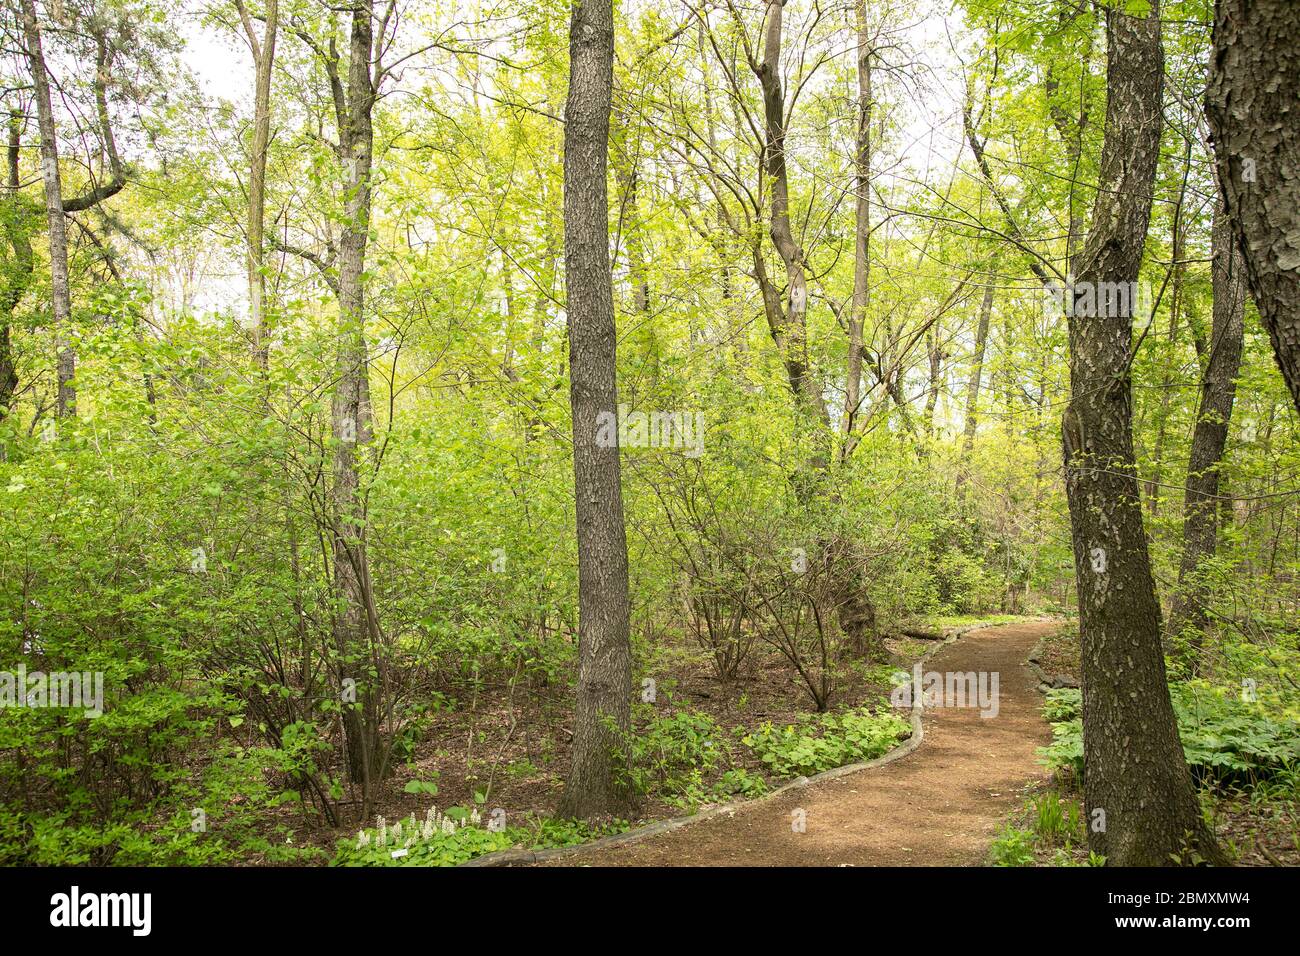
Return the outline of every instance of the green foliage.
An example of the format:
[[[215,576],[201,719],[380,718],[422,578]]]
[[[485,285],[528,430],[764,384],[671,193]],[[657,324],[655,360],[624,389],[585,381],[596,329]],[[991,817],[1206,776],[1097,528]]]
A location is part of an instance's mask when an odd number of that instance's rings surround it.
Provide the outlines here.
[[[1080,842],[1086,838],[1080,807],[1076,800],[1064,798],[1056,792],[1049,791],[1035,797],[1031,802],[1033,831],[1039,841],[1052,845]]]
[[[406,783],[402,791],[411,794],[422,794],[433,796],[438,793],[438,784],[432,780],[427,781],[423,780],[411,780]]]
[[[573,697],[578,585],[564,288],[562,130],[554,121],[568,84],[566,21],[555,4],[524,4],[490,64],[493,97],[422,95],[420,77],[463,78],[488,26],[456,22],[461,53],[419,39],[452,30],[456,4],[416,4],[383,42],[418,53],[376,93],[374,170],[361,317],[376,438],[358,450],[364,518],[337,509],[333,401],[339,370],[338,240],[348,191],[328,85],[312,48],[346,50],[346,17],[301,9],[277,59],[267,186],[269,339],[265,368],[252,351],[243,295],[249,115],[190,81],[169,7],[130,0],[112,5],[107,109],[131,183],[75,224],[71,266],[72,322],[54,328],[36,129],[19,123],[17,186],[0,197],[0,379],[13,378],[0,421],[0,667],[103,673],[105,714],[17,707],[0,711],[0,864],[283,863],[311,858],[292,829],[343,826],[354,807],[375,807],[392,777],[348,781],[344,714],[366,718],[377,763],[422,797],[467,784],[453,799],[487,804],[488,704],[548,722]],[[963,0],[957,10],[974,31],[965,86],[991,177],[963,156],[948,185],[892,173],[908,120],[906,47],[881,49],[874,142],[892,225],[871,242],[863,402],[843,409],[854,277],[854,204],[824,183],[850,180],[855,109],[845,18],[814,16],[787,39],[789,208],[808,273],[805,335],[762,313],[764,293],[795,294],[769,238],[772,185],[755,162],[697,160],[761,155],[761,85],[716,58],[759,29],[762,11],[747,8],[681,32],[677,12],[651,3],[618,17],[618,87],[632,98],[611,130],[611,225],[619,400],[635,410],[701,414],[701,448],[621,448],[635,666],[690,660],[723,683],[791,677],[819,712],[841,701],[847,673],[889,674],[847,657],[835,613],[843,581],[865,582],[879,636],[923,614],[954,624],[1040,605],[1070,611],[1076,595],[1060,468],[1059,415],[1070,395],[1064,317],[1044,314],[1025,253],[1066,264],[1088,201],[1076,186],[1096,182],[1106,94],[1101,7]],[[1295,794],[1300,674],[1296,627],[1300,537],[1286,491],[1300,464],[1292,407],[1258,323],[1250,322],[1220,490],[1251,501],[1221,521],[1218,551],[1197,573],[1233,631],[1205,644],[1202,674],[1273,678],[1256,706],[1208,684],[1173,687],[1183,745],[1197,773]],[[1134,439],[1157,578],[1174,578],[1181,558],[1181,492],[1197,397],[1214,303],[1209,267],[1211,203],[1177,201],[1213,192],[1191,102],[1170,103],[1143,279],[1169,291],[1133,352]],[[641,714],[625,758],[634,790],[683,809],[766,792],[769,782],[881,755],[909,730],[896,715],[862,709],[731,735],[704,713]],[[74,3],[46,43],[64,81],[55,103],[63,136],[88,135],[61,164],[68,196],[84,194],[102,156],[86,10]],[[369,846],[340,851],[340,861],[384,865],[455,863],[502,845],[564,845],[590,832],[544,819],[505,833],[464,826],[417,841],[398,863]],[[1170,89],[1202,85],[1208,38],[1204,3],[1165,17]],[[366,532],[366,627],[341,642],[337,533],[360,523]],[[1050,767],[1083,770],[1078,692],[1052,692]],[[54,355],[66,343],[77,352],[78,415],[54,421]],[[438,715],[472,713],[467,779],[421,769],[459,744]],[[492,780],[505,786],[551,774],[556,735],[545,735]],[[824,420],[790,392],[794,357],[828,406]],[[1000,276],[981,358],[974,341],[979,289]],[[196,29],[226,31],[239,18],[208,12]],[[1040,830],[1072,829],[1044,807]],[[362,703],[344,703],[342,681],[355,680]]]
[[[1300,764],[1300,722],[1268,712],[1263,702],[1245,700],[1239,690],[1214,687],[1203,681],[1170,684],[1170,692],[1188,765],[1201,775],[1220,780],[1266,778]],[[1067,768],[1081,776],[1084,758],[1079,690],[1049,691],[1043,712],[1053,723],[1053,744],[1040,750],[1049,769]]]
[[[1038,748],[1042,762],[1052,771],[1063,770],[1070,770],[1078,781],[1082,779],[1084,755],[1083,745],[1082,722],[1081,717],[1052,723],[1053,742],[1045,748]]]
[[[1080,716],[1082,707],[1081,691],[1076,688],[1059,688],[1046,691],[1043,709],[1044,717],[1050,722],[1068,721]]]
[[[632,783],[638,793],[656,795],[693,812],[700,804],[721,802],[736,796],[756,797],[766,791],[766,784],[761,778],[734,764],[735,759],[728,736],[711,716],[698,712],[684,711],[650,720],[641,732],[632,738],[629,764]]]
[[[182,772],[163,773],[161,768],[153,768],[156,777],[168,787],[157,799],[135,805],[120,799],[111,813],[97,812],[89,793],[82,789],[69,789],[67,810],[32,812],[10,806],[0,813],[0,865],[68,866],[86,864],[136,866],[223,865],[254,858],[273,863],[307,863],[321,854],[316,848],[294,846],[292,829],[282,823],[267,828],[263,817],[277,807],[297,802],[297,794],[268,786],[265,771],[281,763],[282,754],[269,748],[245,748],[224,744],[209,765],[194,778]]]
[[[703,773],[711,772],[725,756],[725,735],[711,716],[698,712],[683,711],[652,719],[631,742],[630,764],[633,783],[639,793],[662,792],[673,794],[683,793],[690,785],[692,774],[697,771]]]
[[[1036,864],[1040,855],[1051,851],[1050,861],[1055,866],[1077,866],[1074,848],[1086,842],[1086,832],[1078,799],[1051,790],[1030,797],[1023,806],[1024,825],[1006,824],[990,847],[990,864],[997,866],[1027,866]],[[1102,865],[1091,861],[1102,859],[1090,853],[1088,865]]]
[[[1033,833],[1007,825],[999,833],[990,848],[990,860],[993,866],[1008,867],[1031,866],[1035,859]]]
[[[525,847],[538,850],[578,845],[626,830],[627,822],[621,820],[593,826],[581,822],[548,818],[529,818],[525,826],[488,827],[476,810],[450,806],[444,814],[432,807],[421,822],[413,813],[408,819],[389,825],[381,816],[375,827],[360,831],[356,837],[338,841],[331,865],[400,867],[413,866],[456,866],[486,854],[515,847]]]
[[[1239,689],[1215,688],[1201,681],[1170,686],[1182,741],[1189,765],[1217,778],[1265,778],[1281,770],[1300,765],[1300,722],[1268,713],[1261,702],[1244,700]]]
[[[910,734],[910,723],[888,710],[873,712],[868,706],[842,713],[816,715],[796,724],[777,728],[770,721],[742,736],[741,741],[749,747],[776,778],[782,779],[818,773],[848,764],[872,759],[885,753]]]

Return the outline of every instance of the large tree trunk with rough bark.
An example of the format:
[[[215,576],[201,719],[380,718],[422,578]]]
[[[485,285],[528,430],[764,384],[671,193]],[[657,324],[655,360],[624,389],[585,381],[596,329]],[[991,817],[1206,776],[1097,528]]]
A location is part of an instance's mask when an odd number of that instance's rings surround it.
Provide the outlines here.
[[[1250,289],[1296,407],[1300,411],[1300,7],[1292,0],[1217,0],[1206,113],[1212,133],[1218,181],[1237,244],[1243,256]]]
[[[57,350],[57,416],[61,418],[76,416],[75,370],[76,356],[67,339],[71,316],[71,303],[65,211],[58,154],[57,132],[35,0],[20,0],[27,59],[32,77],[41,141],[41,167],[46,201],[53,323]]]
[[[608,425],[616,413],[616,340],[608,243],[607,170],[612,84],[614,32],[612,0],[576,0],[570,22],[570,80],[564,124],[564,187],[565,261],[579,577],[579,660],[571,766],[559,807],[561,816],[583,819],[620,815],[630,807],[631,795],[621,759],[630,725],[631,667],[627,544],[623,516],[617,428]]]
[[[1099,307],[1087,310],[1083,292],[1131,287],[1137,281],[1151,209],[1162,122],[1163,49],[1156,3],[1148,15],[1139,18],[1114,8],[1107,10],[1108,55],[1105,135],[1091,230],[1082,252],[1069,323],[1071,399],[1063,418],[1064,460],[1076,566],[1081,627],[1085,798],[1090,847],[1114,865],[1169,865],[1172,855],[1191,847],[1213,863],[1224,858],[1202,818],[1179,738],[1168,690],[1161,646],[1161,621],[1145,534],[1133,452],[1130,362],[1133,296],[1094,295]]]
[[[1166,632],[1170,639],[1185,636],[1188,644],[1180,650],[1191,671],[1196,669],[1200,644],[1207,622],[1208,585],[1198,576],[1199,562],[1214,555],[1216,549],[1219,476],[1235,398],[1235,381],[1240,368],[1243,344],[1246,289],[1245,267],[1222,206],[1216,210],[1212,238],[1212,267],[1213,310],[1212,331],[1189,462],[1183,516],[1183,549],[1176,591]]]

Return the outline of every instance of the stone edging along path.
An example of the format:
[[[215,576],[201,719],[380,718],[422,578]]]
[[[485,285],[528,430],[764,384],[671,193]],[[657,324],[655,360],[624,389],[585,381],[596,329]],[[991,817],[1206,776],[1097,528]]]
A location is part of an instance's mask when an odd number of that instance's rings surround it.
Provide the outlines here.
[[[845,776],[891,764],[914,752],[926,740],[920,700],[913,702],[911,714],[912,735],[889,752],[877,758],[832,769],[810,777],[801,777],[759,798],[734,801],[709,808],[692,815],[655,822],[624,833],[602,838],[579,846],[541,850],[511,849],[485,855],[461,865],[476,866],[526,865],[564,860],[580,866],[586,857],[610,850],[616,850],[690,826],[696,826],[724,816],[733,816],[739,811],[749,811],[778,800],[800,789],[833,781]],[[1048,623],[1046,619],[1013,625],[977,624],[951,630],[917,661],[921,664],[965,635],[994,628],[1038,626]]]

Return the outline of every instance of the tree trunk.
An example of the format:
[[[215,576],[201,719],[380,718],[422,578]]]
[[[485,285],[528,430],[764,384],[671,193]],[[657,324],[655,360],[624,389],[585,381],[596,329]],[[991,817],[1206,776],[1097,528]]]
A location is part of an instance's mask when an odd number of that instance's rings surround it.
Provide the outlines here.
[[[265,370],[268,360],[266,304],[266,281],[264,271],[265,180],[270,136],[270,94],[278,27],[278,0],[267,0],[264,31],[260,40],[242,0],[235,0],[251,49],[255,65],[254,126],[250,158],[250,170],[247,209],[247,257],[250,315],[254,338],[254,354],[259,365]]]
[[[869,194],[871,170],[871,122],[873,109],[872,62],[873,51],[868,26],[865,0],[855,2],[855,21],[857,36],[857,68],[858,90],[856,147],[854,160],[855,214],[853,291],[847,322],[849,340],[846,373],[846,394],[841,426],[841,457],[846,460],[855,446],[854,425],[861,410],[864,331],[870,288],[870,239],[871,223]]]
[[[783,325],[772,331],[784,358],[791,386],[804,412],[813,421],[824,423],[829,419],[821,389],[812,371],[808,351],[806,318],[808,295],[803,249],[795,238],[789,214],[789,188],[785,149],[785,98],[780,75],[783,0],[768,0],[762,58],[755,68],[762,89],[765,119],[764,163],[771,182],[770,237],[786,269],[787,285]]]
[[[6,283],[0,297],[0,423],[12,414],[12,404],[18,385],[18,377],[12,349],[12,329],[14,314],[29,285],[34,269],[33,251],[22,212],[23,208],[19,191],[20,184],[21,130],[22,113],[15,108],[10,115],[7,151],[7,203],[10,207],[4,214],[5,235],[11,251],[12,262],[7,270]],[[4,450],[0,445],[0,460],[3,460]]]
[[[627,159],[627,165],[617,164],[615,170],[615,178],[621,193],[621,224],[626,250],[629,280],[632,292],[631,312],[632,330],[630,336],[640,354],[642,364],[649,369],[646,391],[653,393],[657,388],[660,375],[661,349],[651,311],[651,293],[643,222],[640,215],[638,201],[639,170],[634,156]],[[631,398],[634,404],[638,396],[634,393]]]
[[[1177,348],[1183,299],[1184,269],[1182,263],[1185,253],[1186,226],[1183,212],[1186,184],[1184,180],[1172,212],[1172,233],[1171,256],[1173,262],[1171,282],[1170,312],[1165,360],[1161,362],[1160,398],[1152,456],[1152,474],[1148,489],[1148,502],[1152,519],[1159,516],[1164,470],[1165,443],[1167,430],[1175,364],[1174,356]],[[1188,168],[1191,149],[1188,145],[1189,154],[1184,158],[1184,169]]]
[[[34,0],[20,0],[27,57],[33,82],[41,141],[41,163],[46,201],[51,281],[52,310],[57,352],[57,397],[56,414],[60,419],[76,415],[76,393],[74,384],[76,356],[67,339],[71,316],[71,303],[65,213],[59,164],[56,126],[53,111],[48,77]]]
[[[1189,845],[1211,862],[1223,862],[1223,855],[1204,823],[1181,746],[1167,687],[1161,644],[1160,616],[1145,535],[1133,451],[1130,364],[1132,295],[1127,309],[1070,309],[1069,332],[1072,397],[1063,419],[1063,451],[1078,583],[1081,628],[1085,789],[1090,849],[1106,856],[1110,865],[1167,865]],[[1150,214],[1162,124],[1163,50],[1156,2],[1142,19],[1112,8],[1107,10],[1108,54],[1105,136],[1092,227],[1082,253],[1076,289],[1102,289],[1101,283],[1133,283],[1137,281]]]
[[[343,604],[334,621],[334,640],[343,666],[356,682],[356,706],[343,710],[350,777],[369,793],[371,780],[378,767],[378,700],[371,671],[375,661],[369,651],[372,635],[369,607],[369,568],[366,539],[367,506],[360,484],[360,450],[369,444],[374,429],[368,377],[364,276],[371,207],[371,169],[373,154],[372,114],[375,97],[371,76],[373,0],[360,0],[351,13],[346,105],[339,122],[339,137],[347,179],[338,261],[338,300],[337,379],[331,413],[334,447],[334,478],[333,585]]]
[[[1210,79],[1205,107],[1212,135],[1219,184],[1237,246],[1243,255],[1249,286],[1295,406],[1300,411],[1300,11],[1293,0],[1216,0]]]
[[[991,283],[986,285],[981,303],[975,339],[971,373],[967,388],[961,461],[957,479],[958,489],[964,486],[978,422],[978,406],[988,334],[990,324],[994,291]]]
[[[620,757],[630,728],[631,666],[627,548],[623,515],[617,428],[611,441],[598,441],[598,416],[616,414],[616,342],[608,243],[607,170],[615,27],[611,0],[580,0],[573,8],[570,26],[570,79],[564,126],[564,184],[565,261],[579,575],[579,662],[571,766],[558,811],[563,817],[584,819],[618,815],[630,808],[631,795]]]
[[[1245,268],[1221,204],[1215,214],[1212,238],[1213,321],[1207,366],[1201,388],[1197,420],[1194,429],[1185,494],[1183,531],[1184,543],[1177,588],[1166,632],[1168,639],[1190,631],[1183,655],[1186,664],[1194,671],[1207,618],[1208,585],[1198,577],[1199,562],[1214,555],[1216,549],[1219,476],[1235,398],[1235,380],[1240,368],[1243,343],[1246,287]]]
[[[937,320],[932,327],[927,330],[925,335],[926,349],[929,367],[929,376],[923,422],[927,439],[933,436],[935,425],[935,417],[942,376],[942,361],[946,357],[941,344],[942,329]]]

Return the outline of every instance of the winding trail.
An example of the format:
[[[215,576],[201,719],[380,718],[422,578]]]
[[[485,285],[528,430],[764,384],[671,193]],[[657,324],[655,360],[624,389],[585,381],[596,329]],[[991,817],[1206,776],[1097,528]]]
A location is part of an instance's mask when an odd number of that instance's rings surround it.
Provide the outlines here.
[[[1050,727],[1041,716],[1037,680],[1024,662],[1037,641],[1059,625],[1035,622],[974,630],[932,655],[924,665],[924,671],[999,672],[999,707],[996,717],[983,718],[977,709],[935,709],[924,711],[924,738],[917,750],[895,761],[789,791],[774,798],[643,839],[548,860],[542,865],[639,866],[755,865],[760,866],[866,866],[979,865],[1007,814],[1022,803],[1026,785],[1046,779],[1046,771],[1037,761],[1036,748],[1050,742]],[[806,812],[806,832],[795,832],[791,821],[797,808]]]

